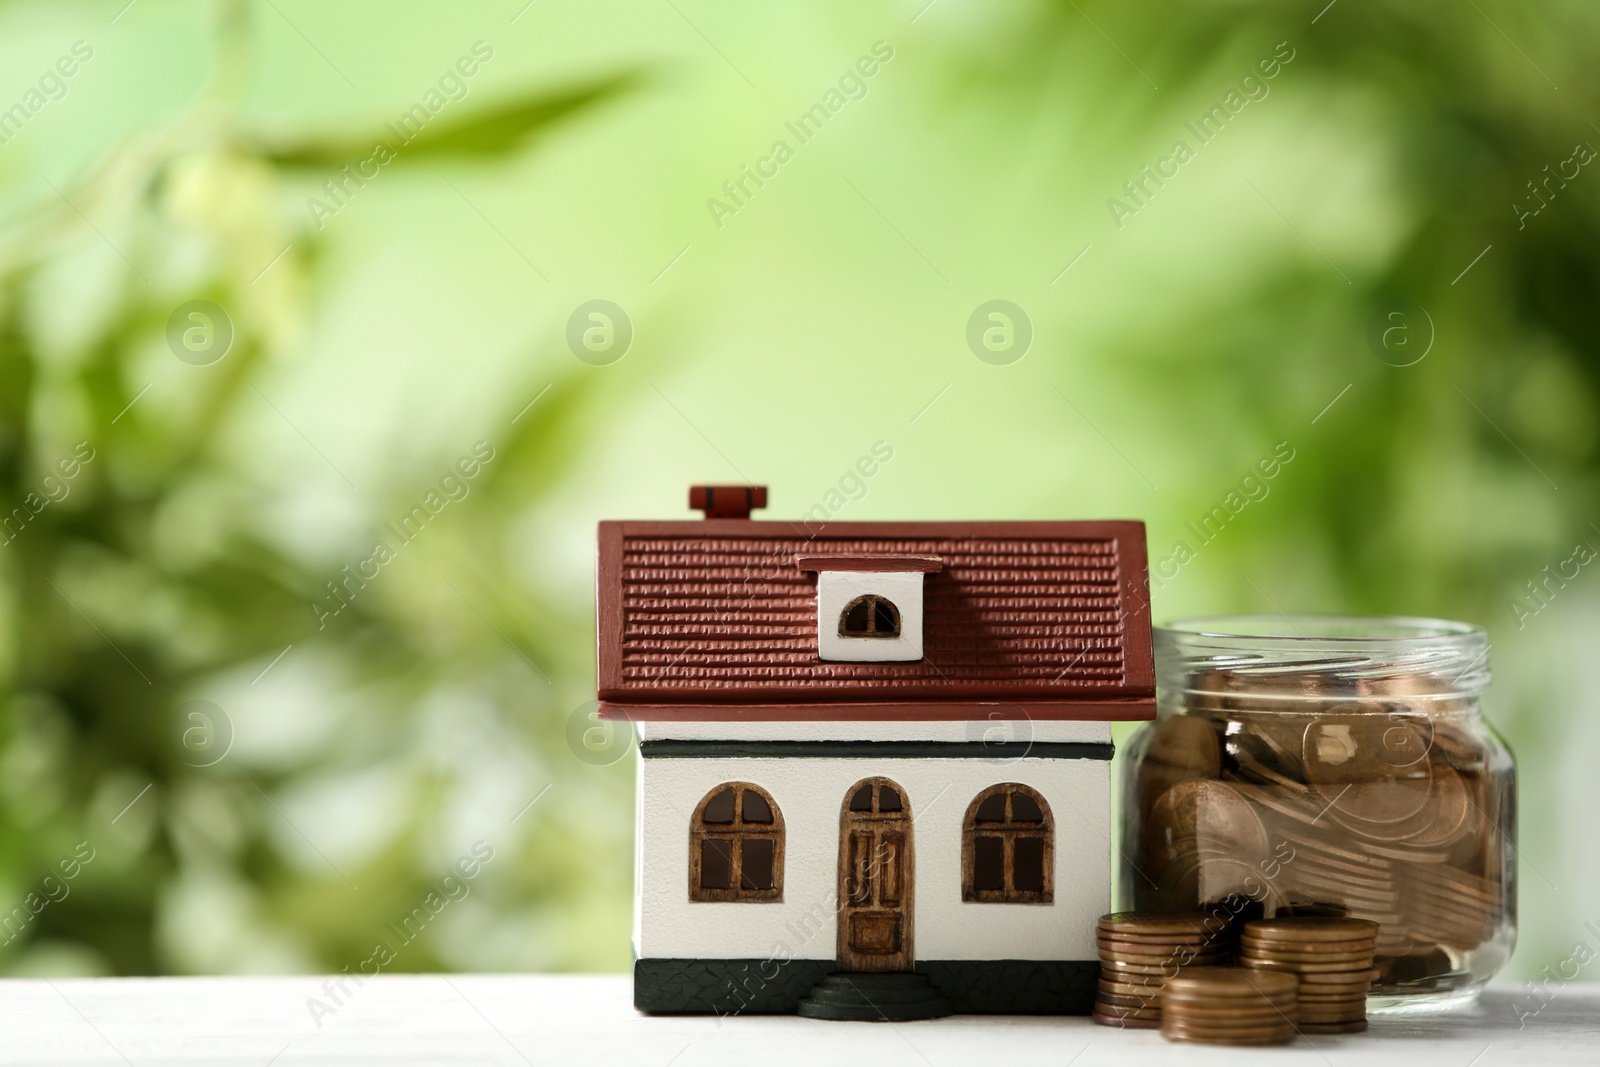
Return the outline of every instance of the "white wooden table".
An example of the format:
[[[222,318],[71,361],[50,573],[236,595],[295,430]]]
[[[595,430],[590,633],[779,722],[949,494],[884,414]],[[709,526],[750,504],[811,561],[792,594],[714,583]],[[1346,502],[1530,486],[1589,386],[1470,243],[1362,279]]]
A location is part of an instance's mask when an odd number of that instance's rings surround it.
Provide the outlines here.
[[[1280,1063],[1484,1067],[1515,1063],[1600,1063],[1600,984],[1566,986],[1520,1030],[1515,1005],[1535,1003],[1514,986],[1490,991],[1473,1011],[1427,1019],[1382,1019],[1365,1035],[1300,1040],[1285,1049],[1255,1050],[1167,1044],[1154,1032],[1115,1031],[1079,1018],[969,1017],[906,1024],[832,1023],[785,1017],[645,1017],[631,1010],[628,978],[613,976],[400,976],[369,979],[359,990],[349,980],[337,1003],[319,978],[181,978],[0,981],[0,1008],[6,1021],[0,1063],[125,1065],[200,1064],[288,1067],[305,1064],[621,1064],[657,1067],[860,1064],[866,1067],[972,1065],[999,1067],[1167,1063],[1203,1064]],[[307,1001],[315,997],[334,1010],[315,1021]]]

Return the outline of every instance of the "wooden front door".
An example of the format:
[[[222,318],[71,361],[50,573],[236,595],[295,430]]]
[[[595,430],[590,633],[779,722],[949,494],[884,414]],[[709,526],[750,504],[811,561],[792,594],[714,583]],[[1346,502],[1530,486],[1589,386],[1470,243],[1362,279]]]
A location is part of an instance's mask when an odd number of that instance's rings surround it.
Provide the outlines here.
[[[888,779],[874,777],[859,782],[846,793],[841,813],[839,868],[839,918],[837,944],[837,963],[841,971],[895,972],[912,970],[912,819],[904,792]]]

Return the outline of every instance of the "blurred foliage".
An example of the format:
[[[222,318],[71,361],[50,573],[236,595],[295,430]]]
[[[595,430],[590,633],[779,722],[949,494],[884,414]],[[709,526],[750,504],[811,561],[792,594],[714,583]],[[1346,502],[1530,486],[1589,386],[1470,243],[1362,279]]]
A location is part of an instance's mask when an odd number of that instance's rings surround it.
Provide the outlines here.
[[[0,6],[1,110],[80,38],[96,56],[0,149],[0,510],[27,515],[0,547],[0,925],[85,840],[96,856],[0,950],[13,974],[332,970],[359,966],[480,839],[495,857],[386,970],[621,968],[628,959],[632,759],[607,764],[579,742],[593,685],[590,559],[595,518],[679,514],[689,481],[769,481],[777,518],[803,514],[878,437],[896,457],[846,504],[849,518],[1143,516],[1160,560],[1281,440],[1296,450],[1283,474],[1155,592],[1157,615],[1284,609],[1450,615],[1488,624],[1499,676],[1493,709],[1524,765],[1524,974],[1561,955],[1600,903],[1600,871],[1567,846],[1591,790],[1600,579],[1587,572],[1528,598],[1580,540],[1600,547],[1595,466],[1600,359],[1595,312],[1600,178],[1589,172],[1534,190],[1581,143],[1600,147],[1599,14],[1583,5],[1274,4],[878,3],[840,10],[648,3],[399,5],[119,1]],[[308,209],[476,39],[492,43],[494,62],[330,218]],[[707,206],[881,39],[895,53],[820,133],[719,222]],[[610,368],[579,363],[562,340],[571,309],[596,296],[619,300],[635,320],[635,349]],[[1028,309],[1038,339],[1014,367],[979,363],[962,339],[971,309],[1001,295]],[[197,299],[223,308],[236,335],[224,359],[203,367],[178,360],[166,340],[175,309]],[[1365,338],[1401,300],[1424,308],[1433,345],[1414,367],[1379,357]],[[1205,144],[1187,131],[1282,42],[1295,57]],[[409,544],[387,534],[482,440],[494,454]],[[1119,223],[1111,203],[1182,138],[1197,154]],[[335,615],[331,589],[381,538],[397,552]],[[59,465],[83,442],[94,455],[68,480]]]

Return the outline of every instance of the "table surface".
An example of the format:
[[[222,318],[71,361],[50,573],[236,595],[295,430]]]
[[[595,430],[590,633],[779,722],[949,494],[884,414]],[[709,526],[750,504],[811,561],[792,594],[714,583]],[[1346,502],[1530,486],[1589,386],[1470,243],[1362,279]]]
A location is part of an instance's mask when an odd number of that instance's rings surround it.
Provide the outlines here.
[[[622,976],[394,976],[367,979],[359,988],[348,977],[342,991],[321,977],[241,978],[16,979],[0,981],[0,1000],[8,1026],[0,1043],[0,1063],[117,1065],[202,1064],[290,1067],[307,1064],[619,1064],[659,1067],[851,1064],[926,1067],[950,1065],[1093,1067],[1097,1064],[1238,1064],[1242,1060],[1277,1063],[1484,1067],[1513,1063],[1600,1063],[1600,984],[1553,985],[1544,1006],[1523,988],[1491,988],[1474,1008],[1440,1016],[1375,1019],[1367,1034],[1299,1039],[1292,1046],[1263,1050],[1168,1044],[1152,1031],[1115,1031],[1080,1018],[968,1016],[916,1023],[835,1023],[788,1017],[648,1017],[631,1010],[629,978]]]

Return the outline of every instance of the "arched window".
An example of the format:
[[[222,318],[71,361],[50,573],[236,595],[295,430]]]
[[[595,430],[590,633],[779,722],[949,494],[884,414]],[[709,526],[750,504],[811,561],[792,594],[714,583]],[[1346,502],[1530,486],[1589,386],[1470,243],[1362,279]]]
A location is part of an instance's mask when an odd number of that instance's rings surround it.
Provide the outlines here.
[[[860,638],[898,638],[901,634],[901,619],[899,611],[892,602],[881,596],[870,594],[852,599],[841,612],[838,632],[841,637]]]
[[[986,789],[973,800],[965,816],[963,838],[963,899],[967,901],[1007,903],[1051,903],[1053,899],[1053,821],[1048,804],[1036,791],[1017,783],[1004,783]]]
[[[690,823],[689,897],[691,901],[777,901],[782,899],[784,828],[781,812],[766,791],[750,783],[735,782],[716,786],[696,807]]]

